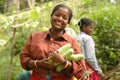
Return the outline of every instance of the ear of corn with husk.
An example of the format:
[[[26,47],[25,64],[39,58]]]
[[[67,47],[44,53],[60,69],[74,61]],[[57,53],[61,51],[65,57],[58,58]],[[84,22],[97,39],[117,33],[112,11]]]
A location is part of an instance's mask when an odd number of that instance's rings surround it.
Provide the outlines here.
[[[71,48],[71,44],[66,44],[57,50],[59,51],[59,52],[63,54],[63,56],[66,60],[73,61],[77,62],[78,61],[81,59],[84,59],[84,56],[81,54],[74,54],[74,50],[75,49]],[[64,69],[61,64],[58,64],[56,68],[56,71],[59,72],[60,72]]]

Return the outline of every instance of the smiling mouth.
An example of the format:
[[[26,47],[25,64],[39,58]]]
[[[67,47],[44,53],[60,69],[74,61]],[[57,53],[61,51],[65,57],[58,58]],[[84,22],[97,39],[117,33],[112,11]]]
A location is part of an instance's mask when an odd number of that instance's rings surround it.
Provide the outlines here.
[[[58,26],[60,26],[62,25],[58,22],[54,23]]]

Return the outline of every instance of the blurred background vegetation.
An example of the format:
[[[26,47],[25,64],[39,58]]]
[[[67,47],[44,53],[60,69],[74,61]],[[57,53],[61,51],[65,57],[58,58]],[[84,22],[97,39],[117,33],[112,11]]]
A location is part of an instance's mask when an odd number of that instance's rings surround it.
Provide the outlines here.
[[[0,80],[16,80],[17,77],[20,72],[25,71],[21,68],[19,58],[19,54],[23,47],[29,35],[33,32],[38,31],[42,31],[47,29],[51,26],[50,23],[50,14],[55,5],[61,3],[68,5],[73,11],[74,16],[73,17],[71,22],[68,26],[74,29],[76,33],[80,33],[78,28],[77,23],[80,19],[81,18],[85,17],[90,18],[95,22],[95,29],[93,35],[96,45],[96,55],[99,63],[101,67],[106,74],[107,77],[108,75],[111,79],[108,80],[120,80],[120,0],[0,0],[0,57],[1,55],[0,64]]]

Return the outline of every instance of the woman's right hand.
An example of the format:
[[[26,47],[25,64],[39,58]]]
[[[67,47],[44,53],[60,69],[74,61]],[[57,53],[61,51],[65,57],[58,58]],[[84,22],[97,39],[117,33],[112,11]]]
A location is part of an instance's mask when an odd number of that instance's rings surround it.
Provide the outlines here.
[[[57,51],[50,53],[50,55],[49,55],[52,60],[56,62],[61,64],[61,62],[62,64],[65,60],[62,54]]]
[[[56,67],[56,65],[52,63],[49,62],[49,59],[45,58],[46,59],[38,60],[37,65],[38,67],[42,67],[50,70]]]

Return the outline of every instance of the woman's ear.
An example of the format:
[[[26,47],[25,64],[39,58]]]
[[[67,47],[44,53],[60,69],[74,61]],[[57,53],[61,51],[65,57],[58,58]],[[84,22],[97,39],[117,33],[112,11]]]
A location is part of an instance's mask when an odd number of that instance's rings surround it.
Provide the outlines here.
[[[83,27],[87,26],[85,25],[81,26]]]
[[[84,24],[82,27],[82,30],[86,29],[86,26]]]

